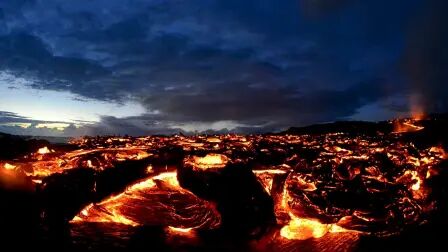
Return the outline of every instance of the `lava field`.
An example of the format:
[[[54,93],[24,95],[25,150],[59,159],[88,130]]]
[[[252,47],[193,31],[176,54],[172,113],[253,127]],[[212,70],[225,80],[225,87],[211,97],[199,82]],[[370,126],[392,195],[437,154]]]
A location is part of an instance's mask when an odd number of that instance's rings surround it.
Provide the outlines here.
[[[142,137],[102,136],[73,139],[67,144],[52,144],[41,141],[15,143],[1,138],[0,181],[2,236],[6,247],[70,251],[275,251],[352,251],[430,248],[443,245],[443,229],[447,224],[448,177],[447,168],[447,118],[441,115],[419,120],[402,119],[378,123],[362,123],[350,122],[291,129],[280,134],[244,135],[146,136]],[[13,148],[24,144],[29,147],[18,150]]]

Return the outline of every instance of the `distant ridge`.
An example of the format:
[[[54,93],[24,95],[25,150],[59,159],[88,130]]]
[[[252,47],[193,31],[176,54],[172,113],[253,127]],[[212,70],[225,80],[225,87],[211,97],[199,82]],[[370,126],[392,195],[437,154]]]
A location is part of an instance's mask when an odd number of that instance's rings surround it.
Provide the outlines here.
[[[3,133],[0,132],[0,160],[3,159],[7,160],[35,151],[39,148],[49,145],[48,141],[41,139],[34,139],[23,136],[20,136]]]
[[[337,122],[321,124],[316,124],[308,126],[300,127],[291,127],[287,130],[281,133],[284,134],[300,135],[307,134],[321,134],[342,132],[346,133],[359,134],[369,134],[388,133],[393,130],[393,125],[386,121],[378,122],[356,121],[337,121]]]

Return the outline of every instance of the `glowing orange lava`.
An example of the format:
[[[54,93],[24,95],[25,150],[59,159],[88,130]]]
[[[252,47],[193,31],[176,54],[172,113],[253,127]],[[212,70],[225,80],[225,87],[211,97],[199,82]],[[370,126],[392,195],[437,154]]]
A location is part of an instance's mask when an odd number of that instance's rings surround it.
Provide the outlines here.
[[[3,166],[4,168],[8,170],[12,170],[16,169],[16,166],[14,165],[8,164],[10,163],[5,163]]]
[[[84,208],[78,215],[73,218],[72,223],[83,222],[113,222],[133,226],[156,224],[163,224],[174,227],[176,225],[183,225],[183,228],[172,228],[170,229],[179,232],[183,231],[187,232],[193,229],[200,229],[204,227],[211,228],[219,227],[220,219],[219,215],[212,205],[205,201],[200,200],[190,192],[180,187],[176,177],[176,172],[166,172],[149,178],[136,183],[129,187],[122,193],[108,198],[97,204],[91,204]],[[180,205],[175,204],[179,202]]]
[[[203,157],[193,156],[194,168],[200,170],[215,169],[224,168],[228,161],[228,159],[225,155],[212,153],[207,155]]]
[[[353,135],[342,132],[312,135],[256,135],[176,136],[168,137],[158,136],[138,137],[89,137],[73,140],[68,152],[54,147],[44,147],[22,158],[0,162],[0,179],[7,181],[20,178],[23,184],[32,184],[33,188],[45,187],[49,176],[59,173],[70,174],[71,169],[81,170],[85,169],[97,176],[113,171],[115,167],[133,169],[136,162],[140,166],[138,176],[133,178],[126,188],[101,195],[106,198],[87,201],[71,222],[74,226],[78,223],[118,223],[133,227],[140,226],[163,226],[166,233],[187,236],[197,234],[196,230],[220,228],[222,219],[213,202],[200,198],[191,191],[181,187],[177,178],[176,168],[181,172],[178,164],[183,162],[200,175],[206,178],[216,171],[225,173],[232,163],[247,164],[262,187],[257,187],[263,195],[269,194],[274,204],[274,212],[277,222],[276,236],[282,241],[316,239],[332,233],[344,233],[369,234],[374,233],[369,228],[379,222],[384,226],[395,226],[391,221],[395,215],[405,214],[411,224],[420,224],[419,216],[433,206],[426,207],[431,190],[429,181],[439,174],[437,166],[448,157],[442,145],[427,148],[400,139],[405,133],[423,130],[422,123],[414,119],[399,119],[386,127],[395,126],[394,134],[362,135]],[[378,217],[365,209],[352,207],[349,196],[349,207],[333,204],[332,199],[345,196],[351,188],[355,194],[365,188],[363,196],[379,195],[382,201],[389,188],[399,188],[401,194],[392,199],[398,206],[385,205],[387,216]],[[347,184],[354,185],[347,189]],[[355,201],[364,199],[360,196]],[[178,149],[181,154],[176,156]]]
[[[394,120],[393,122],[394,128],[393,133],[402,133],[418,131],[419,131],[425,128],[424,127],[416,125],[416,122],[419,120],[411,119],[404,119],[400,120]]]
[[[53,152],[46,146],[44,147],[43,147],[39,149],[38,149],[37,153],[42,155],[47,154]]]

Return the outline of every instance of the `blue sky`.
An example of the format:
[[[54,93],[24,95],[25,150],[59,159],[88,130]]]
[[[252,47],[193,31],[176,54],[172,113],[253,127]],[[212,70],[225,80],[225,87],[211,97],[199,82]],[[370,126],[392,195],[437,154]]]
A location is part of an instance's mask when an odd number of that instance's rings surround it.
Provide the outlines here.
[[[414,109],[436,112],[446,111],[448,97],[445,83],[447,62],[446,0],[364,0],[282,0],[171,0],[95,0],[64,1],[60,0],[2,0],[0,4],[0,131],[18,134],[74,136],[89,134],[125,134],[138,135],[180,132],[229,131],[246,133],[279,130],[293,126],[347,119],[362,120],[378,120],[407,115]]]

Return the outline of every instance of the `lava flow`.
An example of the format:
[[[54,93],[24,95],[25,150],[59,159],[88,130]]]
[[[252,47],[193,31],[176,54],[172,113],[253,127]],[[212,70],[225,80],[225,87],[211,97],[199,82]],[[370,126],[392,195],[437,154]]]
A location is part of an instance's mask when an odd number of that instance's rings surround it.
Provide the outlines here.
[[[433,213],[443,207],[438,197],[443,190],[435,187],[447,157],[444,145],[440,143],[423,144],[408,140],[426,129],[411,119],[388,123],[393,127],[389,132],[379,131],[374,134],[364,134],[341,132],[328,132],[315,134],[249,135],[182,136],[114,137],[89,137],[73,140],[67,148],[47,146],[21,158],[0,162],[0,178],[5,181],[19,178],[33,184],[42,202],[39,214],[43,225],[55,226],[55,223],[69,223],[74,226],[87,223],[118,224],[131,227],[162,226],[168,233],[189,234],[196,230],[203,232],[218,230],[226,236],[237,236],[249,239],[271,236],[274,244],[290,240],[324,239],[330,234],[350,233],[363,236],[386,237],[398,235],[405,230],[423,225],[429,221]]]
[[[220,221],[220,217],[212,205],[199,199],[189,192],[180,187],[177,181],[176,172],[166,172],[139,182],[129,187],[122,193],[106,199],[98,204],[91,204],[86,207],[73,219],[73,223],[84,221],[85,222],[111,222],[120,223],[133,226],[144,225],[163,225],[168,226],[175,230],[189,231],[193,229],[209,228],[210,229],[219,227]]]

